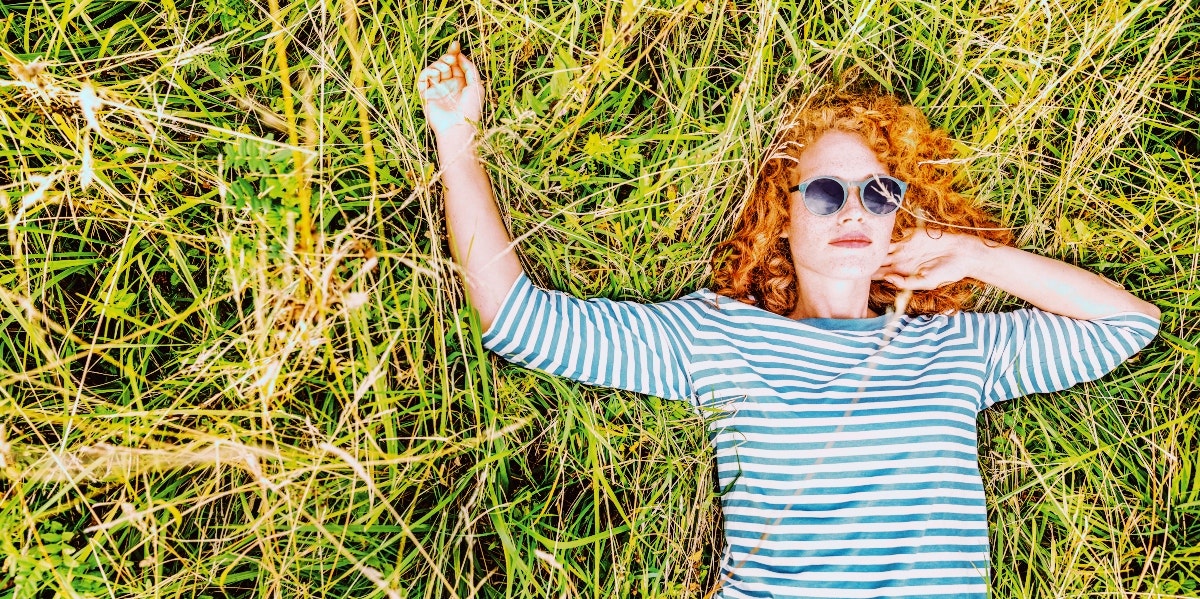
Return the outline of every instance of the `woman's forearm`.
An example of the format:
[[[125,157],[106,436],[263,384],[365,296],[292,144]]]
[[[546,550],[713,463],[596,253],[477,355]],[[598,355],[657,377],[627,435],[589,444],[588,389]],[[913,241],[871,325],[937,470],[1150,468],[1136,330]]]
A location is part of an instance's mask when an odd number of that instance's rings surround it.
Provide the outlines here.
[[[1160,311],[1156,306],[1133,295],[1103,277],[1066,263],[1007,246],[992,247],[979,242],[973,249],[973,266],[970,276],[1014,295],[1045,311],[1079,319],[1097,319],[1123,312],[1137,312],[1159,319]]]
[[[478,312],[485,331],[490,327],[507,292],[522,271],[515,249],[502,221],[493,193],[490,180],[479,159],[475,146],[475,128],[465,124],[451,127],[437,134],[437,148],[442,175],[447,223],[452,253],[457,263],[461,266],[470,301]]]

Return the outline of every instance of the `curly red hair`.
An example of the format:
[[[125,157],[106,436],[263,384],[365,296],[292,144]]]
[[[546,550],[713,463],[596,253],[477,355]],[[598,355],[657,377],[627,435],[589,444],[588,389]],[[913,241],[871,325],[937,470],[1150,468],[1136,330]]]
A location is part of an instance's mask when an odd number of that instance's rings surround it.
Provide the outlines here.
[[[922,213],[931,234],[947,229],[973,234],[996,244],[1011,244],[1011,233],[1000,227],[990,215],[954,190],[954,183],[964,173],[952,141],[944,131],[932,129],[923,113],[914,106],[902,104],[895,96],[880,93],[833,90],[794,110],[772,145],[730,239],[719,245],[714,255],[716,292],[784,316],[791,315],[797,300],[797,282],[789,245],[780,235],[789,229],[789,187],[798,181],[796,158],[825,131],[833,129],[860,134],[892,175],[908,183],[903,209],[898,213],[892,237],[895,242],[918,223],[913,213]],[[930,314],[962,310],[981,283],[970,278],[932,290],[916,291],[906,307],[909,314]],[[868,306],[879,314],[894,304],[898,289],[885,281],[872,282]]]

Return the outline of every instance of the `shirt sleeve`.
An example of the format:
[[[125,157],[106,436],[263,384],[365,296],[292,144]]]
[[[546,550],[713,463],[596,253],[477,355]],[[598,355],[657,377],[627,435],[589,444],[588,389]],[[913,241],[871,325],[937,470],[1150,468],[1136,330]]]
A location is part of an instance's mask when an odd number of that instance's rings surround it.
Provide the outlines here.
[[[589,384],[616,388],[676,400],[694,400],[688,365],[691,353],[686,329],[670,302],[660,304],[645,304],[598,299],[582,300],[565,293],[537,288],[522,272],[506,297],[491,327],[483,336],[484,346],[516,364]]]
[[[1093,320],[1079,320],[1042,311],[1035,308],[1002,313],[974,313],[984,359],[985,371],[981,409],[998,402],[1033,393],[1045,393],[1063,390],[1081,382],[1099,379],[1147,345],[1158,332],[1159,320],[1139,313],[1128,312]]]

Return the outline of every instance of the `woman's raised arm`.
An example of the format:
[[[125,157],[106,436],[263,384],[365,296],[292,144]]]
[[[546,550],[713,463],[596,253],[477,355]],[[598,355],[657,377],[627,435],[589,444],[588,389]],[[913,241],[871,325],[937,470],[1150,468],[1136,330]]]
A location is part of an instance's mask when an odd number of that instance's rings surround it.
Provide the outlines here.
[[[1026,301],[1042,310],[1076,319],[1098,319],[1124,312],[1136,312],[1157,320],[1161,313],[1156,306],[1135,296],[1100,276],[1064,262],[1007,246],[990,246],[974,235],[941,233],[935,237],[918,228],[905,241],[894,243],[886,261],[873,278],[887,280],[898,287],[912,289],[933,289],[943,284],[971,277],[999,288]]]
[[[484,329],[483,345],[515,363],[590,384],[624,389],[679,400],[692,399],[689,365],[691,349],[690,336],[697,307],[673,302],[652,306],[599,299],[587,301],[566,294],[539,289],[525,277],[499,213],[488,178],[475,151],[475,124],[481,117],[483,92],[478,71],[454,42],[447,53],[419,74],[418,85],[427,119],[436,136],[452,251],[463,272],[470,300],[478,312]]]
[[[429,125],[435,134],[444,190],[445,207],[452,252],[457,263],[461,266],[470,301],[478,312],[485,331],[491,326],[506,294],[523,270],[501,218],[493,194],[489,177],[480,162],[475,146],[476,123],[480,120],[484,95],[479,73],[472,61],[462,54],[457,41],[452,43],[447,53],[419,73],[417,85]]]

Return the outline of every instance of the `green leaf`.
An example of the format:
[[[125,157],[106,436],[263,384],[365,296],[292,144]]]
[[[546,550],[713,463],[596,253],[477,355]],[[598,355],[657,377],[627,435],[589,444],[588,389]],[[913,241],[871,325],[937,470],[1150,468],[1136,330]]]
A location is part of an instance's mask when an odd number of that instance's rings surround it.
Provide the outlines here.
[[[122,289],[113,292],[108,302],[99,306],[101,314],[110,318],[119,318],[125,316],[136,300],[137,295],[126,290]]]

